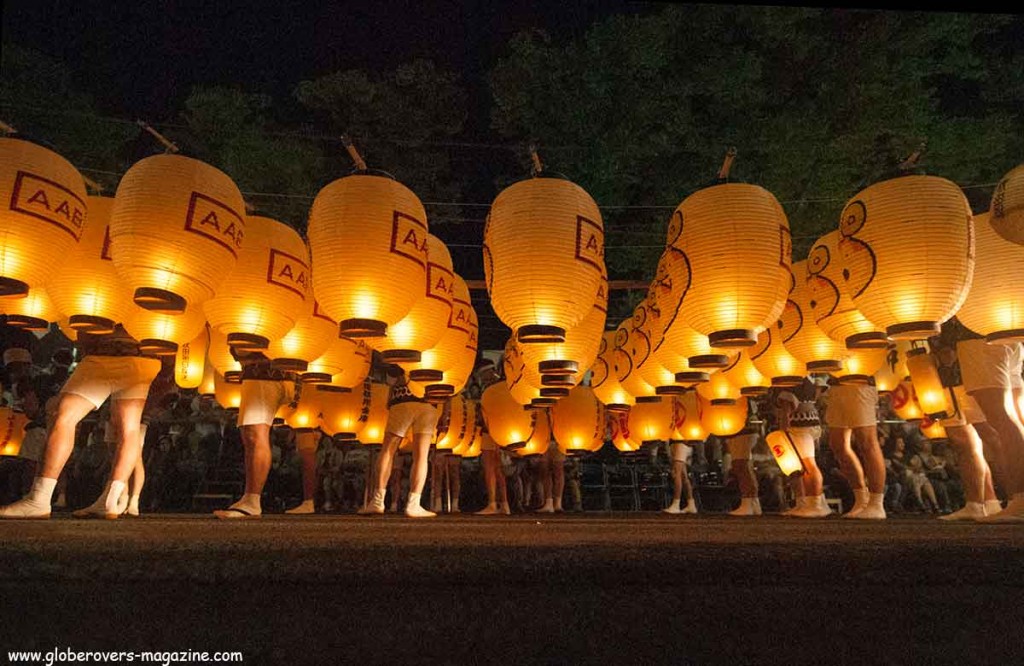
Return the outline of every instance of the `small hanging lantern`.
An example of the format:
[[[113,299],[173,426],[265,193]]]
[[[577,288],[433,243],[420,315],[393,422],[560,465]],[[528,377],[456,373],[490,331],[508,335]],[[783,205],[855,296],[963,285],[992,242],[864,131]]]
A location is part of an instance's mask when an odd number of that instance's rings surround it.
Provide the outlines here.
[[[25,427],[28,423],[28,419],[23,412],[17,411],[7,406],[1,406],[0,411],[0,456],[18,456],[24,439]]]
[[[469,408],[467,399],[460,394],[452,397],[450,402],[448,422],[439,421],[435,441],[435,449],[440,450],[452,451],[461,442],[466,430],[466,419],[469,415]]]
[[[321,408],[318,399],[320,394],[309,387],[302,387],[295,408],[289,413],[285,419],[286,424],[298,433],[311,432],[319,427]]]
[[[693,443],[701,443],[707,439],[708,434],[701,422],[697,391],[691,390],[679,396],[674,396],[672,401],[673,409],[673,430],[670,436],[670,441],[679,441]]]
[[[603,435],[604,425],[603,407],[590,387],[579,385],[570,390],[568,396],[558,401],[551,409],[550,417],[553,435],[562,453],[588,450],[592,447],[595,439]]]
[[[317,384],[305,386],[303,391],[312,391],[318,394],[315,400],[319,403],[321,410],[321,427],[324,432],[338,441],[350,441],[358,438],[367,421],[372,397],[371,380],[365,379],[362,384],[350,389]]]
[[[0,201],[4,202],[0,215],[0,289],[0,297],[21,297],[27,295],[29,288],[44,285],[56,266],[60,266],[79,243],[86,226],[87,210],[86,189],[84,179],[71,163],[51,150],[27,141],[11,138],[0,138]]]
[[[877,183],[863,190],[847,203],[840,218],[839,256],[844,278],[843,287],[866,318],[884,329],[890,339],[922,339],[938,334],[940,325],[956,313],[969,291],[975,260],[974,233],[970,207],[960,187],[948,180],[930,176],[908,175]],[[907,243],[913,238],[912,251]]]
[[[721,437],[727,437],[737,434],[745,427],[748,413],[748,398],[741,398],[733,403],[725,402],[714,404],[704,400],[698,396],[698,409],[700,413],[701,423],[705,430],[711,434]]]
[[[802,460],[788,432],[781,430],[776,430],[766,435],[766,444],[784,475],[790,477],[803,474],[804,468]]]
[[[208,359],[204,359],[204,367],[202,379],[197,391],[201,397],[215,397],[215,379],[217,373],[213,365]]]
[[[911,343],[907,341],[897,341],[887,346],[885,360],[875,374],[875,385],[880,394],[893,391],[909,374],[906,365],[906,353],[911,349]]]
[[[533,425],[531,414],[513,398],[509,389],[504,382],[496,382],[484,390],[480,401],[488,431],[497,444],[504,448],[520,448],[531,437]]]
[[[610,411],[627,411],[637,401],[618,381],[614,363],[616,331],[607,331],[602,335],[597,358],[591,368],[591,386],[597,399]]]
[[[306,309],[289,332],[280,338],[270,341],[266,354],[271,359],[274,366],[283,370],[298,372],[307,372],[310,362],[322,356],[337,336],[338,324],[319,309],[319,304],[310,299],[306,304]]]
[[[908,378],[900,382],[890,393],[890,401],[893,409],[897,416],[905,421],[918,421],[924,418],[924,414],[917,400],[913,384]]]
[[[1000,179],[994,191],[990,207],[990,219],[993,230],[1005,240],[1019,245],[1024,243],[1024,165],[1016,167]]]
[[[914,348],[907,353],[906,363],[913,386],[917,402],[923,414],[932,419],[940,419],[951,418],[955,410],[951,400],[950,392],[942,384],[934,357],[923,348]]]
[[[933,441],[944,440],[948,439],[946,430],[941,421],[926,417],[919,423],[919,430],[926,438]]]
[[[489,295],[496,314],[513,331],[520,342],[562,342],[568,330],[576,326],[591,311],[604,266],[604,235],[603,222],[597,205],[583,189],[568,180],[548,177],[539,177],[515,183],[498,194],[491,207],[484,233],[484,271]]]
[[[641,443],[660,441],[667,441],[672,431],[673,419],[673,401],[671,397],[662,397],[660,401],[640,403],[631,409],[629,415],[629,425],[634,439],[639,439]]]
[[[191,341],[180,345],[175,356],[175,382],[178,387],[184,389],[199,388],[203,382],[206,366],[206,357],[209,344],[209,331],[204,327],[198,336]]]
[[[611,439],[613,445],[619,452],[626,453],[637,451],[641,448],[642,442],[637,435],[631,428],[631,415],[632,409],[628,412],[617,412],[608,414]]]
[[[233,382],[226,380],[224,376],[219,373],[215,374],[215,382],[214,397],[216,402],[224,409],[230,413],[237,413],[239,409],[241,401],[241,389],[240,382]]]
[[[234,268],[246,234],[245,205],[237,186],[225,173],[203,162],[176,154],[150,156],[135,163],[123,176],[118,187],[110,220],[110,253],[115,267],[139,306],[156,312],[181,313],[188,307],[198,308],[213,295]]]
[[[368,446],[378,446],[382,444],[387,433],[386,428],[389,412],[387,403],[390,390],[386,384],[372,382],[370,404],[365,423],[358,437],[361,444]]]

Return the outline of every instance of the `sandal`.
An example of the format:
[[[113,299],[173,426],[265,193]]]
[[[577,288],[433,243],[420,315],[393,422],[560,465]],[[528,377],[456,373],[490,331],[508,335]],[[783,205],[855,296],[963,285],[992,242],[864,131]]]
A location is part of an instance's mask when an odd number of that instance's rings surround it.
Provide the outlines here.
[[[243,509],[235,507],[230,507],[227,509],[213,511],[213,514],[220,519],[246,519],[259,518],[261,514],[255,514]]]

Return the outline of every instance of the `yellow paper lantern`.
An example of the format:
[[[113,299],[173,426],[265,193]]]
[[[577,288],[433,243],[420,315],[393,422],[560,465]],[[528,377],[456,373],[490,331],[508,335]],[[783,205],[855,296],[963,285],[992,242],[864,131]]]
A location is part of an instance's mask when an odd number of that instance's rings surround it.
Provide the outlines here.
[[[452,301],[454,297],[454,276],[450,254],[443,241],[427,233],[427,269],[424,289],[409,311],[402,319],[388,327],[386,336],[368,338],[368,344],[380,353],[385,363],[414,364],[420,362],[422,352],[435,346],[445,332],[452,313]]]
[[[237,250],[237,260],[230,274],[220,285],[213,297],[202,303],[209,326],[227,335],[228,345],[249,349],[266,350],[272,340],[276,340],[287,334],[302,315],[311,296],[311,277],[306,245],[297,232],[289,226],[267,217],[249,215],[246,219],[246,238],[244,246]]]
[[[198,160],[174,154],[164,154],[146,158],[135,163],[123,176],[118,187],[110,220],[111,256],[118,273],[132,292],[137,305],[160,312],[181,313],[187,306],[198,307],[213,295],[234,267],[246,235],[245,205],[236,184],[223,172]]]
[[[711,434],[721,437],[727,437],[737,434],[745,427],[748,413],[748,398],[742,398],[732,403],[725,401],[713,404],[698,397],[698,408],[701,415],[701,423],[705,430]]]
[[[921,339],[938,334],[940,325],[956,313],[970,289],[975,259],[972,215],[964,194],[956,184],[942,178],[912,175],[881,182],[866,188],[847,203],[840,220],[839,254],[845,279],[843,288],[850,294],[855,305],[867,319],[884,328],[889,339]]]
[[[286,416],[285,421],[287,425],[297,432],[307,432],[315,430],[319,427],[321,407],[319,401],[319,393],[310,386],[304,386],[300,388],[299,398],[294,409]]]
[[[740,388],[741,395],[748,396],[763,395],[771,386],[771,381],[758,370],[750,359],[750,350],[742,350],[735,358],[732,364],[720,372],[734,385]]]
[[[323,313],[314,300],[310,299],[306,304],[306,311],[296,322],[290,331],[282,337],[271,341],[266,353],[276,367],[297,372],[304,372],[308,370],[309,363],[323,355],[338,334],[338,323]]]
[[[413,385],[418,385],[422,391],[438,397],[445,397],[456,394],[465,384],[472,373],[477,351],[478,322],[468,287],[462,277],[452,273],[452,307],[447,326],[437,344],[421,354],[420,362],[407,365],[408,375]]]
[[[788,432],[777,430],[766,435],[766,443],[769,450],[772,454],[784,475],[789,476],[804,473],[803,463]]]
[[[906,421],[914,421],[924,419],[924,414],[919,405],[917,400],[912,382],[908,379],[900,382],[890,393],[891,406],[898,417]]]
[[[568,395],[569,388],[562,386],[546,387],[538,370],[527,365],[523,356],[522,350],[523,344],[518,343],[513,335],[507,342],[503,356],[503,376],[514,400],[523,406],[544,407],[551,406],[560,398]]]
[[[673,421],[673,401],[669,395],[656,402],[647,402],[639,403],[630,410],[629,419],[629,426],[635,440],[639,439],[642,443],[656,441],[667,441],[672,431]]]
[[[772,386],[795,386],[801,383],[804,377],[804,367],[785,347],[782,342],[782,337],[779,326],[775,325],[766,329],[759,334],[756,346],[750,350],[750,358],[756,368],[762,375],[770,380]]]
[[[993,230],[1004,239],[1010,242],[1018,244],[1024,244],[1024,164],[1013,169],[1001,178],[994,191],[990,207],[990,218]]]
[[[128,319],[123,322],[124,328],[129,334],[140,342],[140,349],[145,353],[164,355],[172,355],[177,351],[179,346],[195,339],[206,326],[205,316],[201,306],[187,307],[183,313],[173,314],[159,312],[132,305]]]
[[[922,412],[931,419],[939,419],[950,418],[956,410],[951,402],[949,393],[942,383],[934,357],[922,348],[914,348],[907,354],[906,363],[912,381],[917,402]]]
[[[371,446],[382,444],[387,433],[386,429],[389,413],[389,409],[387,403],[390,390],[386,384],[372,382],[370,404],[365,424],[359,434],[359,439],[362,444]]]
[[[1024,281],[1020,280],[1024,267],[1024,248],[1017,242],[1008,241],[994,230],[989,213],[974,217],[977,254],[971,287],[966,298],[956,314],[958,320],[977,334],[984,335],[989,342],[1012,343],[1024,340]]]
[[[594,392],[590,387],[580,385],[571,389],[566,397],[560,400],[551,408],[550,417],[553,437],[562,453],[590,450],[598,436],[603,438],[604,424],[604,411]]]
[[[321,408],[321,429],[328,435],[338,440],[353,440],[358,438],[367,421],[373,393],[370,380],[366,379],[361,384],[351,388],[319,384],[304,387],[304,391],[313,391],[317,393],[316,401]]]
[[[793,271],[796,278],[796,286],[790,295],[779,322],[783,345],[801,363],[808,373],[830,373],[842,371],[841,359],[845,350],[845,345],[826,335],[817,324],[817,309],[826,305],[817,301],[812,297],[808,278],[807,261],[793,263]]]
[[[681,395],[672,397],[672,415],[673,429],[669,436],[670,441],[679,441],[697,443],[705,441],[708,437],[708,433],[701,422],[698,400],[698,394],[693,389]]]
[[[215,380],[217,372],[211,362],[207,359],[205,359],[203,375],[198,391],[199,395],[205,397],[211,397],[215,396]]]
[[[867,319],[854,304],[852,298],[842,286],[844,282],[839,254],[839,231],[833,231],[819,238],[811,250],[806,263],[806,286],[813,306],[814,319],[823,332],[832,339],[851,348],[885,348],[888,343],[885,333]]]
[[[702,189],[686,198],[677,209],[681,231],[673,245],[686,254],[691,276],[690,286],[680,305],[679,315],[695,329],[708,336],[712,347],[754,346],[760,331],[774,322],[773,316],[779,299],[790,287],[785,278],[791,262],[789,223],[780,204],[770,192],[756,185],[728,183]]]
[[[380,337],[387,334],[387,328],[404,318],[425,292],[427,260],[427,217],[421,202],[411,190],[392,179],[374,175],[356,174],[331,182],[318,193],[310,211],[308,234],[313,263],[318,274],[330,278],[318,280],[314,286],[316,298],[329,316],[338,321],[341,333],[354,337]]]
[[[616,331],[607,331],[602,335],[597,358],[591,368],[591,386],[597,399],[610,411],[626,411],[636,402],[635,398],[623,387],[618,380],[615,368],[615,347]]]
[[[696,391],[701,397],[710,402],[721,401],[735,401],[740,399],[742,395],[739,387],[735,386],[723,372],[719,371],[712,374],[707,382],[696,385]]]
[[[934,420],[927,417],[919,423],[919,430],[927,439],[935,441],[948,439],[947,433],[945,428],[939,420]]]
[[[906,365],[906,353],[911,349],[911,343],[907,341],[897,341],[887,346],[885,360],[875,374],[876,389],[881,393],[893,391],[909,374]]]
[[[633,325],[633,318],[629,318],[620,324],[615,333],[614,344],[614,364],[616,377],[623,388],[636,399],[647,399],[654,400],[657,396],[655,387],[648,383],[641,374],[639,365],[650,354],[649,343],[642,331],[637,331]],[[674,375],[669,382],[674,384]]]
[[[25,433],[25,427],[28,423],[28,419],[23,412],[15,411],[10,407],[4,406],[0,408],[0,456],[19,456]]]
[[[496,382],[485,389],[481,396],[480,405],[490,435],[499,446],[516,448],[524,445],[531,435],[533,426],[530,412],[513,398],[509,389],[504,382]]]
[[[59,270],[54,270],[47,283],[47,289],[57,309],[68,317],[71,328],[97,334],[113,332],[115,324],[124,322],[131,310],[132,295],[118,274],[111,259],[110,248],[109,223],[115,200],[111,197],[89,196],[88,201],[89,222],[84,228],[78,246],[61,259]]]
[[[39,286],[30,288],[27,295],[23,297],[0,298],[0,313],[5,314],[7,325],[27,330],[44,331],[48,329],[50,322],[57,321],[62,318],[50,297],[48,290]]]
[[[209,329],[210,339],[207,355],[209,364],[213,366],[217,373],[223,376],[230,382],[240,382],[242,366],[231,353],[231,349],[227,342],[226,335],[213,329]]]
[[[500,319],[511,328],[521,342],[558,342],[590,312],[599,287],[604,264],[604,239],[603,222],[596,203],[584,190],[570,181],[558,178],[535,178],[517,183],[500,192],[491,207],[484,235],[484,265],[486,281],[493,308]]]
[[[676,374],[663,365],[654,354],[655,345],[654,332],[659,329],[658,312],[649,296],[634,309],[629,341],[626,348],[631,356],[632,362],[644,381],[655,388],[656,395],[667,395],[680,394],[685,388],[677,383]]]
[[[222,374],[216,372],[214,395],[215,400],[222,408],[231,412],[237,412],[240,406],[241,400],[241,387],[240,382],[228,382]]]
[[[449,406],[449,417],[447,422],[439,422],[435,440],[435,447],[439,450],[451,451],[463,441],[467,428],[466,418],[471,417],[469,401],[460,394],[452,397]]]
[[[354,387],[363,382],[369,373],[372,361],[372,350],[361,340],[343,337],[333,339],[326,352],[309,364],[307,371],[301,375],[302,382],[317,383],[329,383],[345,388]]]
[[[199,388],[203,382],[206,365],[206,357],[210,339],[208,330],[204,327],[198,336],[191,341],[179,346],[175,358],[175,382],[178,387],[185,389]]]
[[[533,429],[530,437],[522,448],[516,449],[516,454],[521,457],[530,457],[542,455],[546,453],[551,443],[552,433],[547,409],[531,409],[533,422]]]
[[[54,269],[73,253],[86,227],[87,211],[86,188],[81,174],[63,157],[41,146],[20,139],[0,138],[0,201],[4,202],[0,215],[0,226],[3,230],[0,240],[0,297],[25,296],[29,288],[44,285]]]
[[[482,429],[479,427],[474,427],[472,434],[472,439],[469,445],[465,450],[460,452],[460,455],[464,458],[474,458],[479,457],[482,453]]]
[[[621,452],[626,453],[637,451],[641,448],[642,442],[637,433],[631,428],[631,417],[632,409],[628,412],[610,412],[608,416],[611,442],[616,449]]]
[[[888,348],[877,348],[864,347],[860,348],[848,349],[844,352],[842,360],[842,370],[832,374],[842,383],[868,383],[871,377],[876,375],[885,366],[888,355]],[[876,382],[876,387],[881,389]],[[891,386],[887,390],[891,390]]]

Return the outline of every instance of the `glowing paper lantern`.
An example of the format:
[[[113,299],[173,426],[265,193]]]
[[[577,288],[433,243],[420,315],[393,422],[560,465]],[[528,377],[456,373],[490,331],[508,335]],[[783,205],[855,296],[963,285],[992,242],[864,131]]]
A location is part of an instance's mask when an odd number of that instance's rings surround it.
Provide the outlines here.
[[[803,382],[803,365],[783,345],[780,327],[776,325],[766,329],[759,334],[756,346],[750,350],[750,358],[758,372],[770,380],[772,386],[795,386]]]
[[[46,331],[49,327],[49,322],[61,319],[61,313],[57,310],[46,289],[40,286],[30,288],[26,296],[0,299],[0,313],[6,315],[6,323],[14,327],[29,330]]]
[[[634,439],[639,439],[642,443],[654,441],[667,441],[672,431],[673,419],[673,406],[671,397],[662,397],[662,399],[656,402],[639,403],[630,410],[629,417],[629,426]]]
[[[203,303],[204,312],[211,327],[227,335],[228,344],[249,349],[266,350],[272,340],[276,340],[287,334],[304,312],[307,300],[311,298],[310,272],[306,246],[299,234],[291,227],[273,219],[259,216],[247,216],[246,221],[246,242],[237,252],[237,260],[229,276],[223,281],[213,297]]]
[[[884,329],[889,339],[922,339],[939,333],[939,325],[955,314],[969,291],[975,261],[973,224],[970,208],[960,186],[942,178],[912,175],[881,182],[864,189],[846,204],[840,222],[839,254],[845,280],[843,287],[866,318]]]
[[[359,434],[359,441],[365,445],[378,445],[382,444],[386,435],[386,428],[389,412],[387,403],[390,390],[386,384],[372,382],[370,404],[365,424]]]
[[[25,433],[25,427],[29,421],[24,413],[15,411],[9,407],[0,407],[0,456],[19,456]]]
[[[4,202],[0,217],[0,296],[25,296],[30,287],[42,286],[55,268],[74,252],[86,226],[87,207],[85,183],[80,173],[63,157],[41,146],[20,139],[0,138],[0,201]]]
[[[529,457],[542,455],[546,453],[551,443],[551,431],[550,422],[547,409],[534,409],[530,410],[533,414],[533,430],[530,437],[526,442],[524,446],[515,452],[521,457]]]
[[[562,452],[589,450],[598,436],[603,438],[604,424],[604,411],[601,404],[590,387],[577,386],[570,390],[569,395],[559,401],[551,408],[550,417],[553,437]]]
[[[114,267],[110,253],[109,221],[115,200],[111,197],[89,196],[88,201],[89,223],[85,225],[78,246],[66,256],[61,258],[60,269],[53,271],[47,283],[47,289],[57,309],[68,317],[71,328],[97,334],[110,333],[116,324],[124,321],[130,313],[132,294],[126,287]]]
[[[1020,243],[1008,241],[994,230],[988,213],[974,217],[977,252],[972,284],[967,296],[956,314],[958,320],[977,334],[984,335],[989,342],[1013,343],[1024,340],[1024,284],[1020,278],[1024,268],[1024,249]]]
[[[531,414],[513,398],[509,389],[504,382],[496,382],[485,389],[481,397],[480,404],[489,433],[499,446],[516,448],[524,445],[531,435],[533,426]]]
[[[676,210],[682,230],[673,245],[687,254],[692,282],[680,306],[679,315],[695,329],[708,336],[712,347],[754,346],[759,332],[772,323],[778,300],[790,288],[785,278],[791,262],[789,223],[780,204],[771,193],[760,187],[747,184],[727,183],[706,188],[687,197]]]
[[[540,373],[526,364],[522,351],[523,344],[517,342],[514,336],[507,341],[503,358],[503,374],[513,399],[521,405],[537,407],[547,407],[553,405],[560,398],[568,395],[569,388],[562,386],[549,387],[544,385]]]
[[[185,389],[199,388],[203,381],[206,365],[206,357],[209,344],[209,331],[204,327],[198,336],[188,343],[180,345],[175,357],[175,382],[178,387]]]
[[[146,158],[135,163],[123,176],[118,187],[110,220],[111,257],[117,271],[133,294],[137,305],[160,312],[182,312],[187,306],[196,307],[212,296],[234,267],[246,236],[245,206],[237,186],[225,173],[203,162],[179,155],[164,154]]]
[[[874,348],[865,347],[861,348],[847,349],[843,356],[842,363],[843,369],[832,374],[842,383],[868,383],[871,377],[875,375],[885,366],[888,355],[888,348]],[[891,390],[891,385],[885,390]],[[880,388],[876,382],[876,387]]]
[[[746,398],[742,398],[734,403],[725,402],[714,404],[698,398],[698,406],[702,425],[707,432],[720,437],[727,437],[737,434],[745,427],[748,413],[748,402]]]
[[[908,380],[903,380],[890,393],[890,400],[892,408],[898,417],[906,421],[914,421],[924,419],[924,414],[919,405],[917,400],[912,382]]]
[[[240,363],[233,356],[224,334],[215,330],[209,329],[210,341],[207,353],[208,362],[217,372],[231,382],[239,382],[242,368]]]
[[[486,282],[492,305],[499,318],[514,331],[520,342],[558,342],[591,311],[600,282],[604,264],[604,239],[603,222],[596,203],[583,189],[567,180],[556,178],[534,178],[511,185],[500,193],[492,204],[485,231],[483,252]]]
[[[321,383],[329,383],[342,387],[350,388],[361,384],[369,373],[372,360],[372,352],[362,340],[346,338],[335,338],[328,347],[327,351],[308,365],[307,371],[301,375],[302,382]]]
[[[927,417],[919,423],[919,430],[927,439],[935,441],[948,439],[947,433],[945,428],[939,420],[934,420]]]
[[[637,331],[633,325],[633,318],[622,321],[615,333],[613,358],[616,377],[623,388],[635,398],[653,400],[657,397],[655,387],[648,383],[641,374],[639,366],[650,355],[649,342],[642,331]],[[673,376],[670,382],[675,382]]]
[[[811,293],[806,261],[793,263],[793,271],[796,278],[796,285],[789,298],[779,321],[781,325],[780,332],[784,346],[796,359],[802,363],[807,373],[829,373],[842,371],[842,364],[841,360],[846,346],[825,334],[817,324],[818,310],[828,304],[815,300]]]
[[[390,363],[416,363],[420,361],[422,352],[435,346],[440,340],[446,329],[452,313],[452,301],[454,297],[454,276],[450,254],[443,241],[427,233],[427,270],[424,290],[406,315],[399,321],[389,326],[386,336],[369,338],[368,344],[381,353],[383,361]]]
[[[833,231],[819,238],[811,250],[806,265],[807,270],[806,285],[811,300],[814,304],[812,310],[815,321],[826,335],[850,348],[885,348],[888,343],[885,333],[865,318],[854,304],[852,298],[842,286],[844,282],[838,247],[839,231]]]
[[[614,364],[616,331],[609,331],[602,335],[597,358],[591,368],[591,386],[597,399],[610,411],[626,411],[636,402],[635,398],[622,387],[618,380]]]
[[[461,277],[452,273],[452,307],[446,328],[436,346],[423,352],[419,362],[406,366],[411,383],[420,385],[422,391],[438,397],[447,397],[461,390],[471,375],[476,360],[478,327],[477,316],[472,306],[469,288]]]
[[[907,341],[897,341],[889,345],[886,350],[885,360],[875,374],[876,389],[881,393],[893,391],[909,374],[906,365],[906,354],[911,347],[911,343]]]
[[[766,444],[784,475],[789,476],[803,473],[804,469],[802,461],[789,434],[785,431],[777,430],[766,435]]]
[[[316,430],[319,426],[321,407],[319,401],[319,393],[310,386],[302,386],[300,389],[299,398],[294,409],[285,417],[286,424],[298,433]]]
[[[672,413],[673,430],[670,434],[670,440],[694,443],[702,442],[707,439],[708,434],[701,422],[697,393],[692,390],[678,396],[674,396],[672,400],[673,415]]]
[[[726,375],[720,371],[711,375],[708,382],[696,385],[696,392],[706,400],[713,403],[716,401],[734,401],[739,400],[742,396],[740,389],[732,383]]]
[[[225,379],[223,375],[218,372],[215,376],[215,382],[214,397],[216,402],[224,409],[230,412],[237,412],[240,406],[241,400],[241,386],[239,382],[230,382]]]
[[[1018,244],[1024,244],[1024,164],[1013,169],[1001,179],[994,190],[990,208],[990,217],[993,230],[1006,240]]]
[[[308,232],[313,264],[318,274],[330,278],[318,280],[314,287],[316,297],[327,314],[339,322],[340,331],[347,336],[380,337],[387,333],[387,327],[400,321],[424,294],[426,281],[428,227],[426,214],[421,202],[411,190],[394,180],[374,175],[356,174],[334,181],[322,189],[314,200],[310,214]]]
[[[642,442],[637,434],[631,428],[631,412],[610,412],[608,416],[611,439],[613,446],[619,451],[625,453],[636,451],[641,448]]]
[[[321,410],[321,429],[327,434],[337,440],[356,440],[366,423],[372,397],[371,382],[367,379],[361,385],[351,389],[318,384],[313,386],[307,386],[303,389],[317,392],[315,400],[319,403]]]
[[[338,334],[338,325],[335,321],[323,313],[316,301],[306,303],[306,311],[296,322],[290,331],[282,337],[271,341],[265,355],[272,359],[274,367],[303,373],[308,370],[309,363],[323,355]]]
[[[215,381],[217,373],[212,363],[206,358],[202,379],[198,391],[199,395],[205,397],[211,397],[215,396]]]
[[[482,429],[478,427],[473,429],[473,438],[468,448],[459,454],[464,458],[475,458],[481,455],[482,451]]]
[[[917,348],[912,350],[907,354],[906,363],[912,381],[917,402],[922,412],[931,419],[937,419],[950,418],[955,409],[951,402],[947,390],[943,385],[934,358],[922,348]]]
[[[734,385],[739,387],[741,395],[748,396],[763,395],[771,386],[771,381],[762,374],[758,370],[750,359],[750,350],[742,350],[735,358],[732,364],[720,372]]]
[[[656,342],[652,339],[653,331],[658,330],[658,312],[649,297],[635,308],[629,332],[629,338],[625,348],[631,357],[632,365],[646,384],[655,387],[655,395],[669,395],[682,393],[686,388],[677,384],[676,374],[664,366],[653,353]]]
[[[205,316],[201,306],[188,307],[181,314],[171,314],[149,310],[132,304],[129,316],[123,323],[125,329],[129,334],[140,342],[140,350],[144,353],[163,355],[170,355],[175,353],[180,345],[185,344],[195,339],[206,326]]]
[[[451,398],[447,423],[439,422],[435,440],[435,447],[439,450],[452,450],[461,442],[465,435],[467,427],[466,419],[471,416],[470,412],[469,401],[461,395],[456,395]]]

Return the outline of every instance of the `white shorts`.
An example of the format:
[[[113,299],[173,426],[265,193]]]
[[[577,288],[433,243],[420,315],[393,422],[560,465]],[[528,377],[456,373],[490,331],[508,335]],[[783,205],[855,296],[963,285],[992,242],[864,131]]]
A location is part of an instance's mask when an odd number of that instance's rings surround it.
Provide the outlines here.
[[[732,459],[736,460],[741,459],[750,459],[752,449],[756,443],[758,438],[757,434],[752,433],[750,434],[738,434],[726,439],[726,444],[727,450]]]
[[[93,404],[97,409],[109,398],[113,400],[128,399],[146,399],[152,382],[161,369],[161,363],[158,359],[134,356],[117,357],[92,355],[84,358],[77,366],[62,388],[60,392],[81,396]]]
[[[987,420],[983,412],[975,399],[968,393],[963,385],[953,387],[954,394],[957,402],[958,410],[957,414],[950,418],[940,420],[940,424],[945,427],[961,426],[986,422]]]
[[[411,430],[413,435],[434,434],[440,414],[438,409],[429,403],[417,402],[401,402],[390,407],[386,428],[388,433],[403,437]]]
[[[292,397],[294,387],[293,382],[269,380],[250,380],[242,380],[240,393],[241,393],[237,424],[241,426],[262,424],[267,426],[272,425],[276,414],[280,406],[289,402]]]
[[[816,445],[821,435],[821,429],[818,425],[811,427],[802,427],[790,428],[788,432],[800,457],[806,459],[815,459]]]
[[[964,387],[968,393],[983,389],[995,388],[1000,389],[1019,389],[1024,387],[1024,381],[1021,376],[1022,362],[1024,362],[1024,354],[1020,343],[1006,345],[1000,344],[989,344],[982,339],[958,341],[957,352]]]
[[[878,394],[876,386],[857,384],[839,384],[829,387],[827,394],[827,406],[825,412],[825,422],[829,427],[838,428],[856,428],[877,425],[877,409]]]
[[[671,456],[673,462],[681,462],[689,464],[693,455],[693,448],[690,446],[682,442],[671,442]]]

